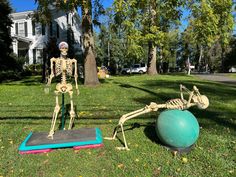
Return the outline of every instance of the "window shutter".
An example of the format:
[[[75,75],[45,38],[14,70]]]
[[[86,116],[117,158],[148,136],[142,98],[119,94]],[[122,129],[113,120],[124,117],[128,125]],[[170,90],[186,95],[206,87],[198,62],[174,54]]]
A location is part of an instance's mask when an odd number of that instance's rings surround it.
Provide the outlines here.
[[[42,24],[42,35],[45,35],[45,25]]]
[[[32,35],[35,35],[35,23],[36,22],[32,21]]]
[[[18,35],[18,23],[15,23],[15,34]]]
[[[51,21],[49,25],[50,31],[50,36],[53,36],[53,23]]]
[[[33,64],[36,64],[36,49],[33,49]]]
[[[24,25],[25,37],[29,36],[28,35],[28,33],[27,22],[24,22]]]
[[[59,25],[57,23],[57,28],[56,32],[57,34],[57,38],[61,37],[60,36]]]

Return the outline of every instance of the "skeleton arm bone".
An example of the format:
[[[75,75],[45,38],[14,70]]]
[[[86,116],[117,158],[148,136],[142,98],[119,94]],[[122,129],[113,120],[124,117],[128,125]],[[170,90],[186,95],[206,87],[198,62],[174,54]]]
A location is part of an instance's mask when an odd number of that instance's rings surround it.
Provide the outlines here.
[[[188,90],[185,86],[181,85],[180,84],[180,89],[181,99],[184,100],[183,95],[183,90],[187,92],[189,94],[189,98],[187,102],[186,106],[185,110],[186,109],[193,106],[198,106],[198,108],[202,109],[206,109],[209,105],[209,101],[207,97],[205,95],[201,95],[197,87],[195,86],[193,86],[193,90],[192,91]]]
[[[78,79],[77,66],[77,60],[73,59],[73,61],[75,68],[74,74],[76,89],[77,95],[79,95],[80,91],[79,93],[78,84]]]
[[[50,65],[51,69],[51,73],[48,80],[47,86],[50,86],[52,80],[54,76],[54,72],[53,67],[54,63],[56,60],[56,58],[52,58],[50,59],[50,63],[51,67]]]
[[[118,125],[115,127],[113,135],[111,138],[104,138],[110,140],[114,140],[116,137],[118,130],[119,126],[121,129],[121,130],[123,137],[125,147],[118,147],[119,150],[129,150],[126,140],[124,132],[123,124],[128,120],[143,114],[151,112],[156,111],[161,108],[170,109],[179,109],[181,110],[186,109],[197,104],[193,103],[190,102],[193,96],[193,92],[190,92],[190,97],[188,101],[187,101],[183,99],[172,99],[168,101],[164,104],[157,104],[153,102],[150,103],[150,105],[148,105],[143,108],[129,113],[122,116],[119,121]]]
[[[188,97],[187,103],[184,108],[185,109],[187,109],[193,106],[196,106],[197,104],[198,103],[194,102],[193,97],[196,95],[197,96],[201,95],[200,94],[196,86],[193,86],[193,91],[191,91],[184,86],[185,85],[180,84],[180,92],[181,100],[185,101],[183,100],[185,100],[183,96],[183,91],[187,92],[189,95],[189,99]]]
[[[193,91],[189,91],[185,86],[181,85],[180,86],[180,94],[181,98],[178,98],[169,100],[164,104],[157,104],[153,102],[143,108],[126,114],[121,117],[118,124],[115,128],[112,137],[105,138],[103,139],[111,140],[115,140],[118,130],[120,127],[123,137],[124,143],[124,147],[118,147],[119,150],[129,150],[126,140],[124,132],[123,124],[128,120],[143,114],[148,113],[154,111],[156,111],[161,108],[170,109],[181,109],[179,110],[187,109],[190,107],[197,105],[200,109],[205,109],[207,108],[209,104],[209,100],[208,99],[205,95],[201,95],[196,86],[193,87]],[[186,91],[189,95],[189,96],[188,100],[185,100],[183,96],[183,91]]]
[[[151,112],[156,111],[160,108],[165,108],[166,106],[166,104],[159,104],[159,105],[153,102],[151,102],[150,105],[148,105],[143,108],[126,114],[121,117],[117,126],[115,127],[114,132],[112,137],[107,137],[104,139],[110,140],[114,140],[116,137],[118,130],[119,126],[121,129],[122,133],[125,146],[126,147],[116,147],[120,150],[124,150],[122,149],[129,150],[126,140],[124,132],[123,124],[128,120],[143,114]]]
[[[51,73],[48,79],[48,81],[44,90],[46,94],[47,93],[48,95],[49,91],[49,88],[51,84],[51,82],[54,76],[53,65],[56,60],[56,58],[51,58],[50,61],[51,65],[50,63],[51,67]]]

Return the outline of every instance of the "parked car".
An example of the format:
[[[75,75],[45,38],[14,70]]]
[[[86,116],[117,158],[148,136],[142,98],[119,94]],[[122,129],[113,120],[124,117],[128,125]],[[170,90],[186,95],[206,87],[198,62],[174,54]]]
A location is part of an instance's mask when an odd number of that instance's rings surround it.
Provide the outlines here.
[[[232,73],[236,72],[236,67],[234,66],[232,66],[229,70],[229,72],[233,72]]]
[[[142,74],[147,72],[147,65],[143,63],[139,63],[141,64],[134,64],[134,65],[130,67],[126,67],[122,68],[121,73],[123,74],[134,73],[138,73]]]

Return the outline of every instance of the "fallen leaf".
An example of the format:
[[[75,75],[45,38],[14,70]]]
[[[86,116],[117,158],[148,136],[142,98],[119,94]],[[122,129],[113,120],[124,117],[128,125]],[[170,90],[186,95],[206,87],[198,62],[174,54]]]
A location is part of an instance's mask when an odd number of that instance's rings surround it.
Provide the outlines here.
[[[175,158],[176,156],[178,152],[179,151],[172,151],[172,154]]]
[[[182,160],[183,163],[187,163],[188,161],[189,160],[185,157],[183,157]]]
[[[43,164],[46,164],[50,161],[48,159],[44,161]]]
[[[123,168],[124,166],[124,164],[118,164],[118,166],[117,164],[118,168]]]
[[[154,169],[153,176],[159,176],[161,172],[161,167],[157,167],[159,168]]]
[[[230,170],[229,172],[230,174],[234,173],[234,170]]]

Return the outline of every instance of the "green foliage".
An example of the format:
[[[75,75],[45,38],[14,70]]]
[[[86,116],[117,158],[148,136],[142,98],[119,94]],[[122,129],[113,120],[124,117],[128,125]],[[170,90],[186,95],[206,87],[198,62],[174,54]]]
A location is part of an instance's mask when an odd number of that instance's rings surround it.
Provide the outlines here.
[[[32,65],[27,65],[24,67],[24,71],[23,71],[22,75],[27,76],[37,75],[41,75],[42,73],[42,64],[30,64]]]
[[[233,25],[232,5],[233,5],[231,0],[227,0],[223,1],[219,0],[214,1],[210,0],[201,0],[194,3],[190,5],[191,12],[192,12],[190,21],[189,25],[187,29],[188,33],[186,37],[190,41],[188,44],[194,51],[199,50],[199,52],[195,52],[199,57],[199,63],[201,57],[205,57],[203,62],[206,64],[210,64],[214,67],[222,67],[226,50],[229,43],[230,37],[232,33]],[[221,56],[216,58],[212,57],[214,55],[213,51],[216,46],[217,48],[219,43]],[[211,51],[210,56],[208,50]],[[195,47],[194,45],[195,42]]]
[[[3,83],[1,82],[12,80],[10,81],[14,80],[18,80],[22,78],[21,77],[20,73],[19,73],[15,71],[9,70],[5,70],[7,71],[0,71],[0,83]]]
[[[233,7],[233,1],[231,0],[223,0],[225,1],[219,0],[214,0],[214,1],[212,4],[214,11],[214,12],[218,17],[218,22],[217,26],[219,30],[219,32],[218,34],[221,41],[222,45],[228,45],[230,40],[230,35],[231,35],[234,24],[234,21],[232,13]]]
[[[126,138],[129,143],[130,151],[118,151],[114,148],[122,145],[120,141],[110,141],[104,140],[104,146],[103,148],[74,151],[70,148],[55,150],[49,153],[41,154],[22,155],[18,154],[18,147],[30,132],[47,132],[50,128],[52,114],[55,104],[55,97],[54,92],[55,84],[52,84],[52,88],[49,95],[45,95],[43,91],[44,85],[39,83],[40,77],[30,77],[21,81],[6,83],[0,85],[0,95],[1,99],[0,106],[0,150],[1,156],[0,167],[0,176],[48,176],[52,177],[65,176],[84,176],[89,177],[106,176],[110,177],[127,176],[234,176],[235,170],[235,148],[236,144],[235,139],[236,89],[227,85],[198,79],[194,77],[164,75],[151,77],[145,75],[140,76],[124,77],[111,77],[98,87],[88,87],[81,85],[79,87],[81,93],[78,97],[74,96],[74,102],[77,108],[77,114],[79,118],[75,120],[75,129],[86,127],[96,127],[100,128],[104,137],[111,136],[113,129],[117,124],[121,116],[127,113],[144,107],[151,102],[164,103],[169,99],[175,98],[179,98],[179,84],[181,83],[192,89],[193,84],[198,87],[201,93],[207,95],[210,101],[210,106],[205,110],[200,110],[194,107],[189,110],[195,115],[201,127],[199,138],[191,152],[189,153],[178,154],[175,156],[157,141],[154,125],[158,116],[163,110],[142,115],[136,118],[130,120],[125,123],[125,129]],[[68,104],[70,100],[67,94],[64,101]],[[187,158],[187,163],[183,163],[182,158]],[[120,132],[117,137],[122,141]],[[68,119],[66,119],[66,125],[68,125]],[[59,119],[56,126],[59,127]]]
[[[5,70],[12,69],[11,62],[13,60],[10,56],[11,50],[11,48],[10,48],[12,40],[10,36],[10,30],[12,23],[12,21],[9,15],[12,11],[8,0],[1,0],[0,3],[0,25],[0,46],[1,50],[0,61],[0,70]]]
[[[194,34],[194,38],[193,40],[197,43],[202,46],[211,46],[214,41],[218,38],[217,33],[218,35],[218,27],[217,29],[218,19],[219,19],[217,15],[215,13],[214,15],[214,10],[212,7],[211,0],[203,0],[199,3],[195,3],[197,4],[192,5],[192,18],[190,21],[190,26],[192,26],[193,34]]]
[[[229,47],[228,51],[226,55],[225,64],[227,69],[228,69],[232,66],[236,66],[236,37],[234,36],[232,37],[231,38],[231,39],[229,43]]]
[[[182,14],[181,9],[185,2],[180,0],[176,1],[155,1],[141,0],[143,1],[131,0],[126,1],[124,0],[115,0],[114,3],[115,18],[115,22],[121,27],[125,34],[125,38],[127,42],[128,55],[132,55],[136,54],[136,56],[132,56],[133,58],[141,56],[144,56],[144,53],[148,53],[148,63],[149,63],[148,67],[154,70],[149,73],[155,74],[156,56],[153,55],[153,53],[157,53],[153,50],[159,49],[160,58],[169,61],[173,60],[173,58],[167,58],[171,52],[168,52],[168,49],[172,48],[171,43],[172,43],[170,38],[168,38],[170,32],[174,31],[175,27],[180,24],[179,21]],[[143,46],[149,47],[148,52],[143,50],[146,48]],[[167,39],[171,41],[166,42]],[[170,55],[173,56],[173,54]]]
[[[162,57],[162,61],[165,61],[169,63],[173,67],[175,67],[176,63],[177,52],[179,45],[178,47],[179,39],[179,32],[178,30],[174,30],[167,33],[165,33],[165,34],[162,47],[161,46],[162,50],[161,52]]]

